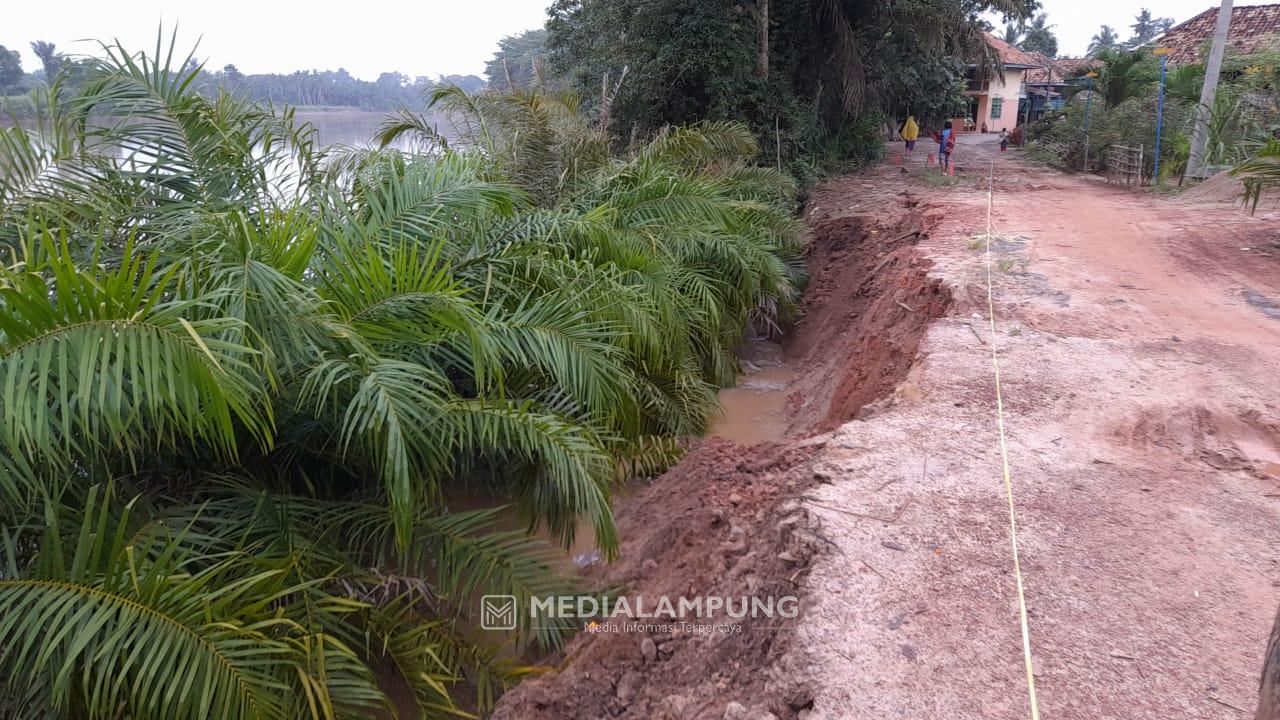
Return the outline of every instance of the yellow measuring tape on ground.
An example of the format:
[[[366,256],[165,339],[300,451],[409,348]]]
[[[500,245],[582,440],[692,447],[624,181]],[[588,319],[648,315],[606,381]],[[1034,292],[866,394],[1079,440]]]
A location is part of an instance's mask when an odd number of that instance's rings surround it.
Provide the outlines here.
[[[1024,660],[1031,716],[1032,720],[1039,720],[1039,710],[1035,687],[1027,608],[1018,550],[1016,511],[1005,434],[999,362],[996,347],[996,330],[993,291],[992,268],[993,260],[991,247],[993,235],[992,212],[994,184],[994,160],[992,160],[988,189],[986,216],[986,267],[988,314],[990,324],[992,361],[994,370],[998,433],[1009,517],[1010,536],[1019,611]]]

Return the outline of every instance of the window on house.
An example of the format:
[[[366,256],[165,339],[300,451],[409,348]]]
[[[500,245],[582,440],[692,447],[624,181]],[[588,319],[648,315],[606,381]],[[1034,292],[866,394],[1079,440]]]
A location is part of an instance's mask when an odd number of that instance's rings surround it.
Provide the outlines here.
[[[999,119],[1002,113],[1003,97],[998,96],[991,99],[991,110],[990,117],[993,119]]]

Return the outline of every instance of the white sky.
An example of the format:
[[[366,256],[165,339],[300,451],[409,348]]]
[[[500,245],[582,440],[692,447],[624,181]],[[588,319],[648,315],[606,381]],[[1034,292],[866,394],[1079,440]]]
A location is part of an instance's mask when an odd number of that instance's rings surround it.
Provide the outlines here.
[[[1131,35],[1130,25],[1134,22],[1134,16],[1143,8],[1149,8],[1155,17],[1173,17],[1176,23],[1182,22],[1210,8],[1220,6],[1220,0],[1042,0],[1042,10],[1047,13],[1049,23],[1059,42],[1059,54],[1063,56],[1084,56],[1091,39],[1103,24],[1113,27],[1123,41]],[[1267,0],[1235,0],[1234,6],[1267,4]]]
[[[180,49],[185,51],[200,37],[199,57],[216,69],[233,62],[243,72],[287,72],[299,69],[346,69],[356,76],[373,80],[380,72],[395,70],[409,75],[480,74],[501,37],[543,25],[547,0],[393,0],[282,2],[274,0],[226,0],[191,2],[148,0],[109,2],[102,0],[6,0],[0,15],[0,45],[21,51],[27,71],[39,66],[28,44],[37,39],[53,41],[63,52],[90,53],[97,45],[81,40],[118,38],[132,49],[152,48],[161,21],[169,32],[178,23]],[[1061,55],[1081,55],[1101,24],[1112,25],[1124,39],[1139,8],[1150,7],[1156,16],[1169,16],[1180,22],[1218,3],[1214,0],[1042,0],[1059,41]],[[1260,0],[1238,0],[1237,5],[1263,4]]]
[[[154,49],[157,29],[163,21],[167,36],[176,22],[183,56],[199,38],[197,56],[217,70],[229,62],[245,73],[286,72],[301,69],[347,69],[352,75],[373,81],[383,71],[398,71],[409,75],[482,74],[484,63],[494,54],[499,38],[544,25],[548,0],[312,0],[308,2],[272,0],[124,0],[0,0],[0,45],[22,52],[24,70],[31,71],[41,66],[29,47],[32,40],[54,41],[61,52],[95,54],[98,43],[75,41],[119,38],[130,50]]]

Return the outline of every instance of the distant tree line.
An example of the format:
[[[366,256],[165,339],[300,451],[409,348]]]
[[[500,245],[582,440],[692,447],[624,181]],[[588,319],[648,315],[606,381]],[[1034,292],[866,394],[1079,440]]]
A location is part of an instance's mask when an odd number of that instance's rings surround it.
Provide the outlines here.
[[[486,86],[485,80],[475,75],[443,75],[433,78],[425,76],[411,77],[398,72],[384,72],[374,82],[356,78],[343,68],[333,71],[306,70],[289,73],[244,74],[233,64],[227,64],[219,72],[207,67],[197,79],[197,91],[211,95],[220,88],[258,102],[270,102],[301,106],[351,107],[366,110],[388,110],[421,104],[424,90],[443,85],[455,85],[469,92],[477,92]],[[40,60],[42,66],[29,73],[24,71],[19,53],[0,46],[0,95],[21,95],[56,76],[63,67],[76,61],[57,51],[55,44],[47,41],[31,42],[31,49]],[[16,103],[7,103],[7,108],[21,111],[26,106]]]
[[[233,93],[242,94],[255,101],[281,103],[296,106],[317,106],[350,107],[366,110],[388,110],[421,104],[424,91],[440,85],[456,85],[470,92],[483,89],[486,81],[474,75],[444,75],[433,78],[425,76],[411,77],[398,72],[383,72],[374,82],[356,78],[343,68],[333,71],[296,71],[292,73],[244,74],[232,63],[217,71],[202,73],[202,92],[221,88]]]

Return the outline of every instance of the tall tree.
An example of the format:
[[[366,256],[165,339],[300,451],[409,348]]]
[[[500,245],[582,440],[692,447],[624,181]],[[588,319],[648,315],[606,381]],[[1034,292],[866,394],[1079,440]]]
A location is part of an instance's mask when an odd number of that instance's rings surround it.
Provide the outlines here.
[[[1056,57],[1058,50],[1058,42],[1051,30],[1052,26],[1047,24],[1047,17],[1045,13],[1038,13],[1027,27],[1024,37],[1019,44],[1020,48],[1029,52],[1039,53],[1051,58]]]
[[[769,21],[769,0],[757,0],[757,16],[759,43],[759,74],[767,80],[769,73],[769,40],[770,36]]]
[[[1132,35],[1128,42],[1130,47],[1135,47],[1145,43],[1172,27],[1173,22],[1172,18],[1155,18],[1149,9],[1143,8],[1135,18],[1135,22],[1131,25]]]
[[[31,45],[31,49],[41,62],[43,67],[46,82],[52,82],[64,61],[64,56],[56,52],[55,44],[47,41],[33,41]]]
[[[1158,26],[1155,21],[1150,10],[1143,7],[1135,18],[1135,22],[1130,27],[1132,31],[1132,36],[1129,42],[1132,45],[1137,45],[1145,42],[1155,35],[1158,30]]]
[[[1107,25],[1103,25],[1098,33],[1093,36],[1088,47],[1088,52],[1089,56],[1093,57],[1105,51],[1117,49],[1121,44],[1119,37],[1114,29]]]
[[[10,90],[15,90],[20,86],[23,76],[23,70],[21,64],[21,55],[16,51],[11,51],[0,44],[0,93],[9,94]]]

